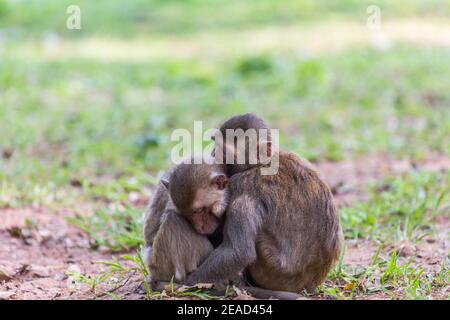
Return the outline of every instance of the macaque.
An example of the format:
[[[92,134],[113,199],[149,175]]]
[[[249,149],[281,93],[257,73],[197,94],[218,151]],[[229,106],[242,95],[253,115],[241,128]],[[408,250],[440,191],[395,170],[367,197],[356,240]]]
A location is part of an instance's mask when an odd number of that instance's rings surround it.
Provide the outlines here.
[[[309,162],[290,152],[273,150],[270,139],[258,139],[258,148],[266,150],[268,155],[278,160],[278,173],[271,175],[261,175],[261,169],[268,164],[258,162],[252,165],[248,163],[242,165],[226,164],[226,170],[229,176],[229,200],[223,232],[223,241],[196,270],[189,274],[186,280],[187,284],[204,283],[219,283],[233,279],[246,270],[253,284],[266,289],[299,292],[304,289],[313,293],[316,287],[321,284],[339,256],[343,240],[339,217],[330,191]],[[226,129],[270,129],[262,119],[252,113],[231,118],[221,125],[220,130],[224,138]],[[219,147],[229,152],[237,151],[235,138],[231,143],[227,141]]]
[[[180,164],[174,168],[163,177],[156,190],[146,214],[144,224],[144,236],[145,240],[144,257],[154,279],[169,281],[173,278],[182,283],[187,274],[195,269],[207,256],[213,249],[213,244],[218,242],[217,238],[221,238],[221,229],[217,230],[221,223],[221,217],[226,208],[228,179],[220,166],[204,164]],[[170,191],[181,206],[179,211],[173,204]],[[185,199],[193,199],[193,207],[183,207],[187,203]],[[195,190],[196,194],[189,193],[190,190]]]
[[[170,192],[170,196],[175,207],[178,213],[187,219],[198,233],[204,235],[212,235],[220,225],[221,219],[227,207],[228,201],[228,179],[226,175],[224,166],[218,165],[182,163],[177,166],[173,171],[170,177],[170,182],[166,180],[164,182]]]

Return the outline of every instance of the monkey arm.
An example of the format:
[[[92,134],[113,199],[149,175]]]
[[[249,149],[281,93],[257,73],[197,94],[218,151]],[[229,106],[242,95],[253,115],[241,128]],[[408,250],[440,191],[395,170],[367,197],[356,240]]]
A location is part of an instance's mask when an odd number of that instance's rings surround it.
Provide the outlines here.
[[[146,215],[144,223],[144,235],[145,245],[148,246],[152,246],[153,244],[154,239],[160,227],[161,221],[161,213],[153,211],[149,211]]]
[[[254,200],[247,196],[242,196],[232,201],[228,208],[226,215],[226,220],[224,228],[224,239],[221,245],[213,251],[201,265],[187,277],[186,284],[207,283],[222,283],[237,278],[239,274],[250,264],[256,260],[256,247],[255,249],[256,238],[261,225],[261,212],[259,212],[257,204]]]
[[[144,220],[144,238],[146,246],[152,246],[155,237],[160,227],[163,214],[166,210],[171,209],[171,203],[169,200],[169,194],[163,185],[159,183],[152,197],[152,200],[147,209]]]
[[[159,230],[161,225],[162,213],[161,211],[156,211],[149,208],[144,220],[144,240],[145,244],[142,252],[144,260],[147,266],[152,265],[153,253],[153,246],[155,238]]]

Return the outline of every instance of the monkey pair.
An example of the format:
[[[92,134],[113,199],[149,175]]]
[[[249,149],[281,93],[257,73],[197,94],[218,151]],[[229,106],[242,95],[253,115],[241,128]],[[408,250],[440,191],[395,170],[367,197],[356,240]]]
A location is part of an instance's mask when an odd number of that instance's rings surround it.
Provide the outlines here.
[[[220,245],[211,252],[211,246],[207,253],[186,267],[169,271],[179,280],[186,276],[185,284],[206,283],[226,283],[239,278],[245,270],[258,287],[271,290],[272,296],[280,297],[277,293],[284,291],[297,293],[304,289],[313,292],[324,279],[339,256],[343,240],[342,232],[338,215],[330,190],[307,161],[290,152],[272,150],[270,138],[260,142],[269,154],[277,153],[278,171],[275,175],[262,175],[261,170],[266,164],[260,163],[228,164],[223,167],[214,166],[210,168],[200,167],[208,173],[202,176],[189,166],[176,167],[168,176],[170,195],[165,191],[157,190],[145,220],[145,235],[147,248],[154,247],[149,263],[151,270],[157,260],[157,251],[165,251],[171,261],[178,261],[183,255],[174,256],[169,253],[177,243],[173,243],[158,250],[158,233],[154,231],[169,221],[160,217],[168,216],[169,212],[178,218],[182,216],[189,222],[182,227],[194,226],[195,233],[208,234],[220,226],[219,220],[225,218],[225,222],[222,228],[223,240]],[[222,124],[220,131],[224,137],[226,130],[270,129],[266,122],[252,113],[231,118]],[[217,191],[211,192],[211,182],[206,186],[201,177],[208,176],[211,180],[219,167],[221,176],[229,187]],[[232,145],[217,146],[223,150],[236,150],[239,140]],[[155,214],[156,210],[162,208],[162,202],[167,204],[163,214]],[[182,226],[176,223],[170,223],[172,229],[165,231],[173,235],[176,228],[172,225]],[[185,244],[183,251],[193,247]],[[186,259],[194,260],[192,252]],[[187,233],[182,241],[189,242]],[[221,190],[223,197],[215,196]],[[221,208],[220,214],[212,208]],[[196,250],[202,246],[195,244]]]

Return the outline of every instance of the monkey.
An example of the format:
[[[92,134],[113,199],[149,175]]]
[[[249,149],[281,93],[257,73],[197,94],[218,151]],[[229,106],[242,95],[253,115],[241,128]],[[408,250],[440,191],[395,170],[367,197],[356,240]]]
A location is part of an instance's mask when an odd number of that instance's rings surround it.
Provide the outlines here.
[[[217,232],[221,223],[220,219],[226,207],[227,192],[226,188],[228,180],[220,166],[204,164],[180,164],[165,174],[158,185],[144,218],[144,259],[154,279],[169,281],[173,276],[176,281],[182,282],[187,274],[195,269],[213,249],[213,244],[219,242]],[[187,184],[189,190],[197,190],[200,196],[195,209],[188,211],[183,207],[184,216],[180,214],[174,206],[169,193],[171,188],[175,198],[180,201],[180,195]],[[179,171],[186,175],[184,178],[180,176]],[[169,176],[172,181],[169,187]],[[197,196],[189,194],[189,198]],[[186,165],[188,170],[182,170]]]
[[[309,162],[293,153],[281,150],[273,151],[270,139],[260,139],[261,147],[278,162],[278,173],[271,175],[261,175],[261,169],[267,165],[260,162],[253,164],[226,164],[226,170],[229,175],[230,194],[223,231],[223,241],[206,259],[200,266],[187,276],[186,284],[205,283],[214,283],[228,281],[245,270],[254,284],[261,288],[299,293],[302,289],[313,293],[326,277],[329,271],[339,257],[343,240],[342,230],[337,210],[333,202],[333,197],[329,188]],[[226,129],[270,129],[265,121],[253,113],[233,117],[223,123],[219,129],[224,137]],[[236,138],[232,145],[227,141],[218,148],[223,150],[227,149],[236,151]]]
[[[159,183],[145,216],[144,223],[144,236],[145,240],[144,259],[150,270],[152,278],[151,283],[154,289],[161,290],[173,279],[178,283],[183,283],[186,275],[197,268],[213,250],[214,238],[217,238],[217,233],[222,233],[223,225],[221,219],[227,207],[228,193],[228,179],[224,172],[224,167],[205,164],[180,164],[165,174]],[[256,297],[264,299],[272,298],[283,299],[297,299],[301,296],[287,292],[277,292],[249,286],[244,286],[240,274],[231,281]],[[219,285],[213,292],[218,295],[225,295],[225,289]]]
[[[172,201],[178,212],[188,220],[199,234],[206,235],[211,235],[215,232],[219,225],[228,203],[228,179],[223,165],[213,165],[207,164],[207,160],[199,164],[195,164],[194,159],[189,163],[182,163],[177,166],[172,173],[170,179],[170,184],[167,180],[165,183],[168,187]]]

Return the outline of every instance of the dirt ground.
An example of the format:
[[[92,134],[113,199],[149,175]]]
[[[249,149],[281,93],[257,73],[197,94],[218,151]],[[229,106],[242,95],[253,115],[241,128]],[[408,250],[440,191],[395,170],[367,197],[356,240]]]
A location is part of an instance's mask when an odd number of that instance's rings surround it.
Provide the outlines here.
[[[65,218],[76,214],[70,209],[55,211],[40,206],[39,208],[0,209],[0,299],[82,299],[92,298],[92,292],[75,288],[67,274],[68,271],[81,272],[85,274],[97,274],[103,266],[95,263],[99,261],[111,260],[112,253],[91,250],[88,236],[78,228],[69,224]],[[436,155],[424,161],[413,163],[407,160],[395,160],[387,156],[366,157],[351,161],[318,163],[317,167],[332,189],[338,205],[351,204],[354,200],[366,198],[361,188],[372,181],[415,169],[433,171],[450,169],[450,159]],[[406,255],[417,255],[418,262],[428,270],[439,268],[439,252],[448,252],[448,244],[447,233],[450,228],[450,219],[444,218],[439,221],[439,228],[442,232],[438,239],[428,239],[423,245],[401,244],[399,249]],[[377,248],[377,244],[367,241],[347,241],[348,248],[344,258],[345,263],[352,266],[365,265],[369,264]],[[120,290],[125,292],[122,297],[130,299],[144,299],[145,295],[139,281],[132,280]],[[369,298],[387,298],[382,293]],[[30,225],[30,217],[38,227]]]

